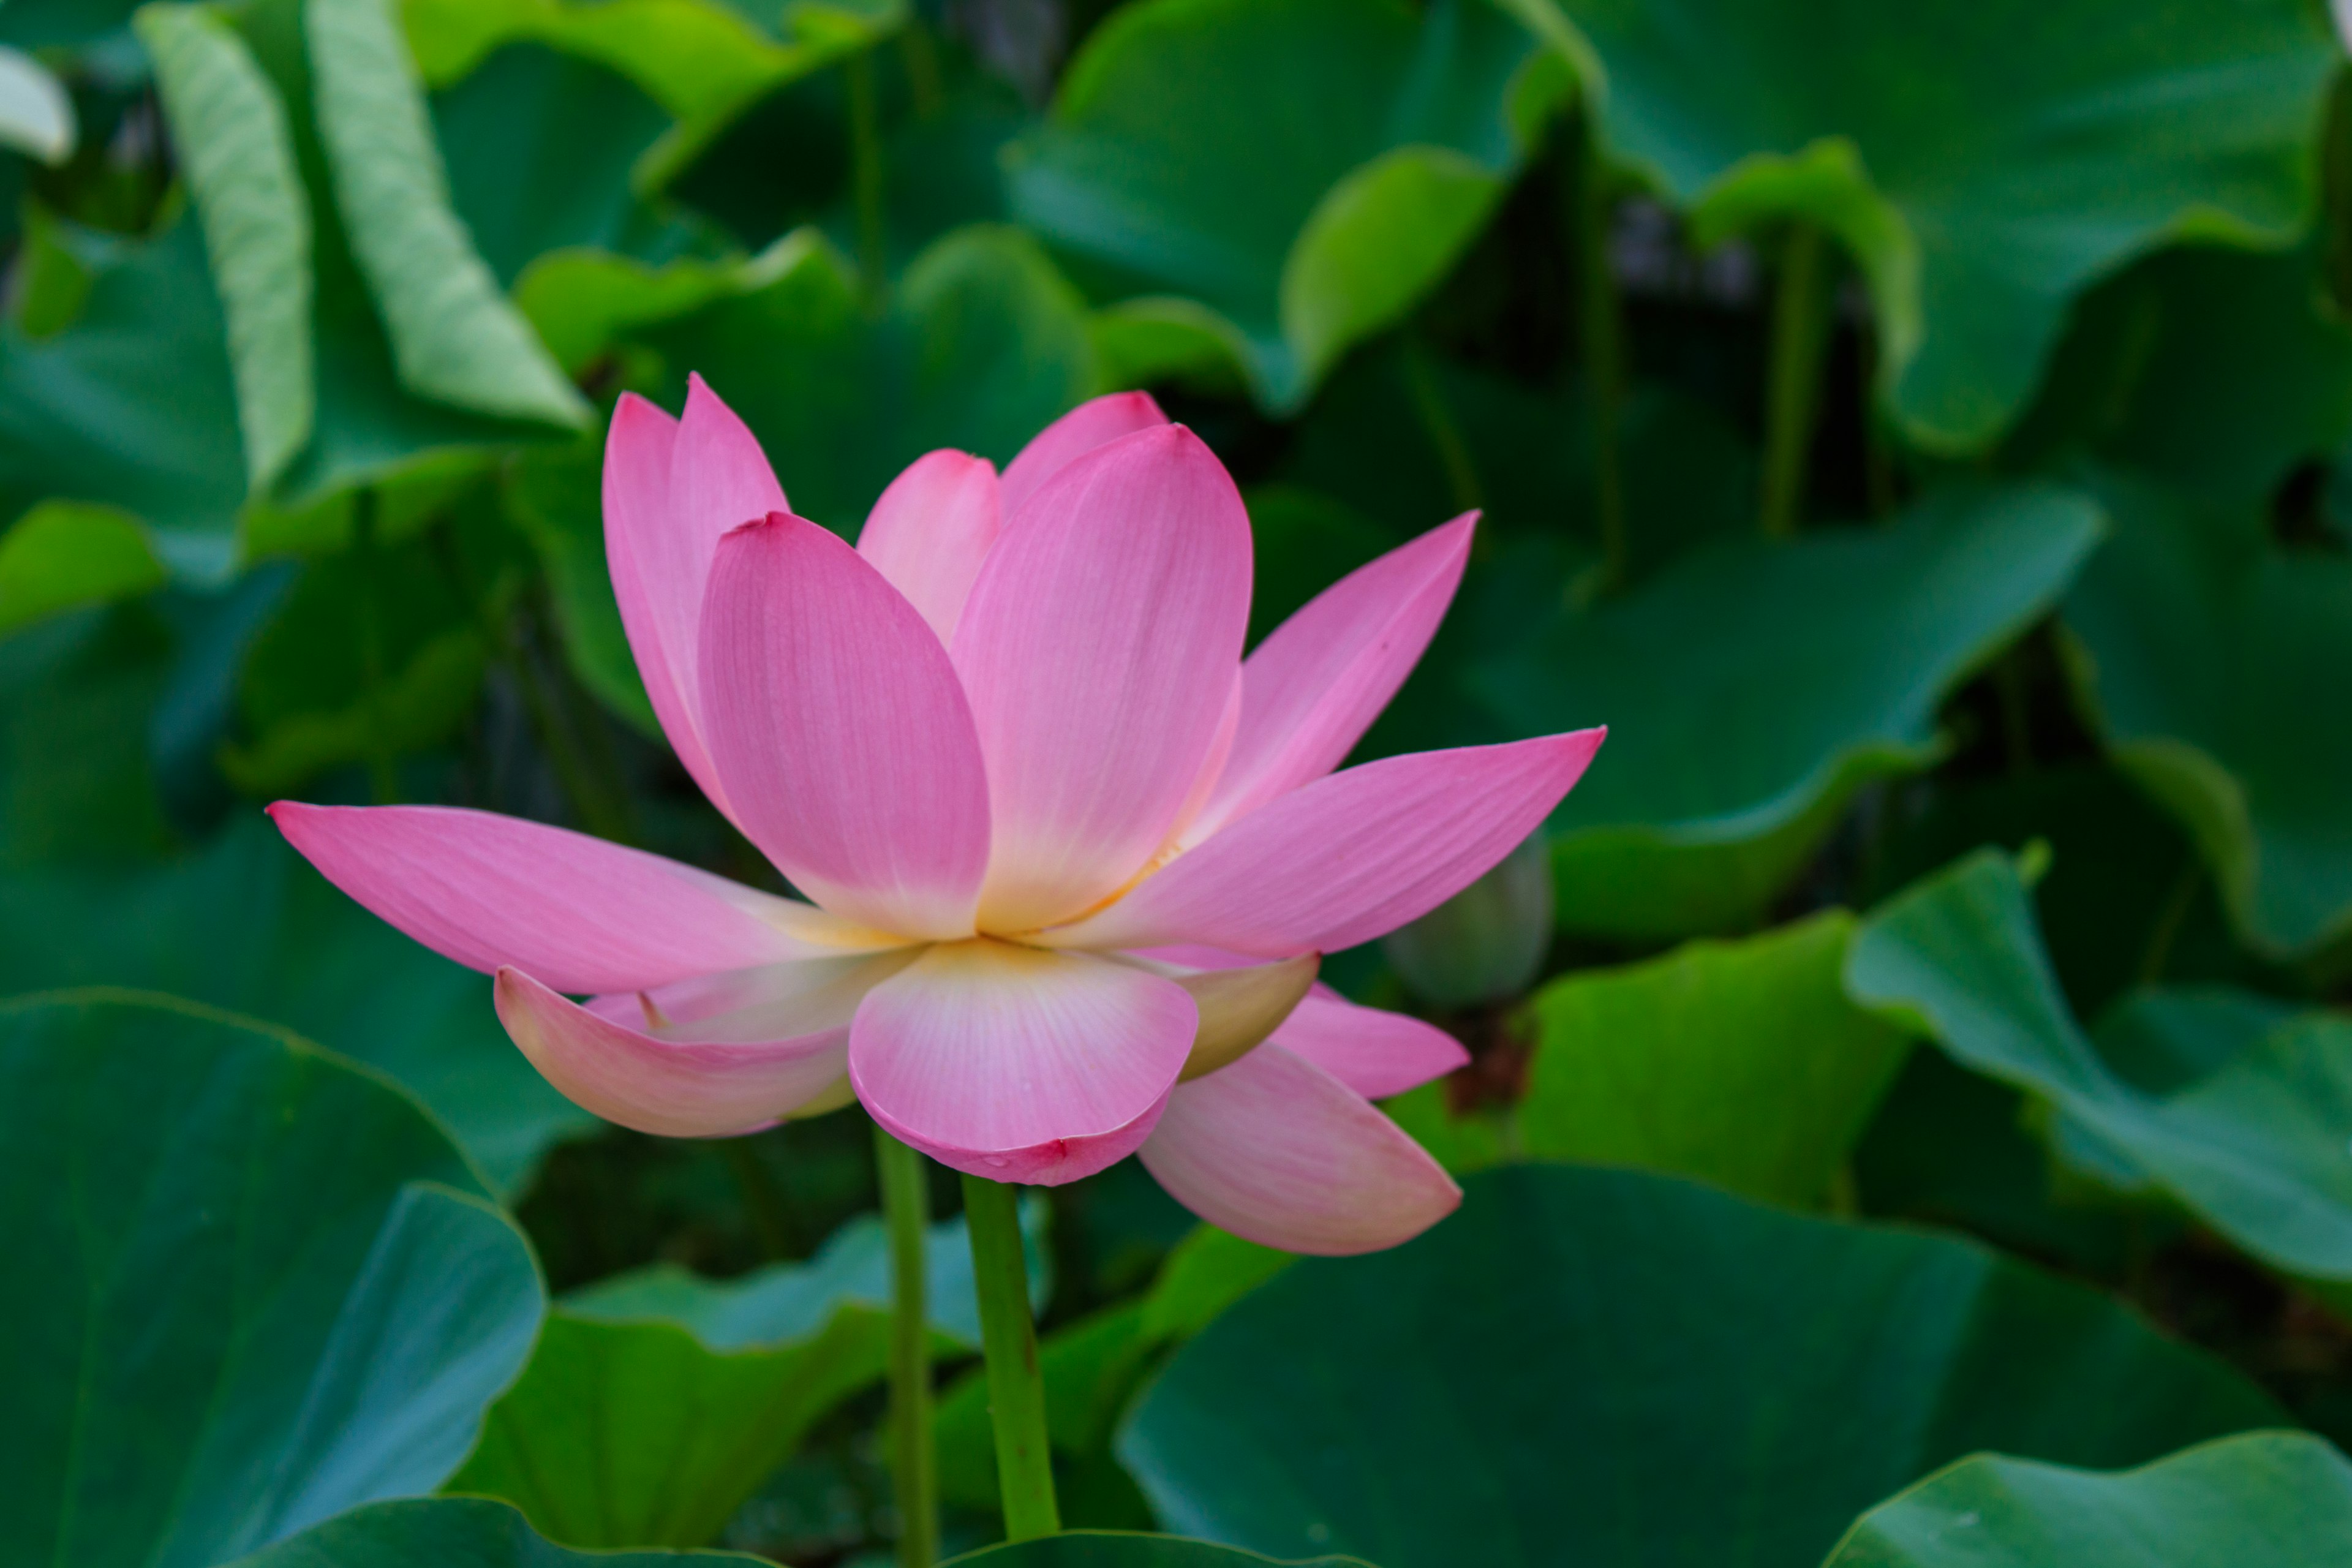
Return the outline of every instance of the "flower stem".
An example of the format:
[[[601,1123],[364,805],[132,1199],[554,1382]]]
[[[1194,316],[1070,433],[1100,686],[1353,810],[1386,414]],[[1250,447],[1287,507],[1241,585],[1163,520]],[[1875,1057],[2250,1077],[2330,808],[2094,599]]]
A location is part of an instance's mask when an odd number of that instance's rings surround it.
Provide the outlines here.
[[[890,1245],[892,1299],[889,1384],[892,1478],[898,1521],[898,1560],[904,1568],[929,1568],[937,1558],[939,1535],[936,1462],[932,1431],[932,1393],[925,1256],[928,1201],[922,1157],[877,1125],[874,1130],[877,1166]]]
[[[1003,1508],[1008,1540],[1019,1542],[1055,1533],[1060,1528],[1049,1449],[1044,1393],[1031,1311],[1014,1188],[966,1173],[963,1179],[965,1209],[978,1295]]]
[[[378,495],[374,486],[362,486],[354,496],[353,527],[354,547],[362,580],[357,623],[367,735],[365,757],[373,804],[380,806],[397,803],[399,791],[391,740],[383,607],[381,602],[383,574],[377,530]]]
[[[1783,243],[1773,307],[1760,524],[1766,537],[1787,537],[1794,533],[1811,458],[1829,321],[1825,236],[1818,225],[1801,219],[1791,222]]]
[[[883,156],[873,63],[867,51],[851,55],[844,63],[852,136],[852,182],[856,221],[860,268],[868,310],[879,314],[887,289]]]

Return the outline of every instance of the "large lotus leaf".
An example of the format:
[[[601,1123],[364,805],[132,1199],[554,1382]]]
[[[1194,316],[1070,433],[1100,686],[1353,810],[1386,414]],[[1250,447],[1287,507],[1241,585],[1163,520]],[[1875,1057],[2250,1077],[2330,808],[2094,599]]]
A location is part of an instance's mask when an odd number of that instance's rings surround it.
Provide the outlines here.
[[[798,513],[852,534],[880,491],[903,466],[930,448],[952,446],[1003,463],[1050,420],[1095,389],[1084,304],[1026,237],[1003,227],[957,230],[912,263],[882,319],[868,316],[849,270],[829,247],[803,230],[744,274],[751,287],[641,334],[668,363],[662,398],[673,409],[681,404],[687,373],[698,370],[759,436]]]
[[[2306,221],[2326,87],[2340,57],[2320,8],[2285,0],[2214,6],[2186,0],[2053,8],[2029,0],[1895,7],[1865,0],[1794,6],[1731,0],[1557,0],[1606,69],[1603,122],[1609,150],[1693,213],[1703,238],[1799,216],[1823,225],[1843,240],[1869,279],[1877,313],[1882,384],[1911,437],[1939,448],[1978,448],[1994,437],[2029,397],[2074,295],[2102,274],[2175,235],[2203,234],[2273,247],[2292,241]]]
[[[1592,1168],[1527,1164],[1470,1176],[1459,1213],[1402,1248],[1354,1259],[1301,1261],[1231,1309],[1178,1353],[1136,1410],[1118,1449],[1169,1527],[1282,1555],[1338,1549],[1396,1568],[1483,1563],[1812,1568],[1860,1510],[1944,1462],[1987,1447],[2094,1467],[2140,1462],[2200,1438],[2278,1421],[2275,1405],[2221,1363],[2168,1342],[2108,1299],[1955,1238],[1795,1216],[1672,1177]]]
[[[2274,255],[2210,246],[2166,249],[2128,268],[2082,300],[2035,403],[2004,445],[2007,460],[2045,466],[2071,452],[2084,452],[2155,475],[2217,504],[2266,501],[2296,463],[2334,453],[2352,428],[2352,330],[2325,296],[2325,282],[2311,249]]]
[[[13,321],[0,323],[0,514],[16,519],[34,504],[55,498],[93,504],[137,519],[156,558],[183,575],[216,582],[232,569],[237,556],[236,518],[247,491],[224,316],[214,290],[199,226],[185,216],[154,239],[124,244],[97,267],[82,311],[63,331],[35,341]],[[76,553],[68,550],[9,558],[11,568],[26,571],[47,560],[70,565]],[[8,588],[51,602],[88,597],[34,586]],[[107,531],[107,518],[77,516],[75,532]]]
[[[1116,1531],[1075,1531],[1035,1541],[995,1546],[953,1558],[950,1563],[976,1568],[1244,1568],[1272,1563],[1274,1560],[1232,1547],[1184,1538]],[[1366,1568],[1353,1558],[1324,1557],[1289,1563],[1287,1568]]]
[[[362,1502],[431,1489],[457,1466],[479,1430],[484,1408],[524,1363],[543,1311],[543,1294],[527,1242],[482,1196],[479,1176],[425,1110],[387,1082],[288,1036],[182,1002],[103,991],[56,994],[0,1007],[0,1220],[18,1259],[0,1279],[0,1378],[10,1390],[10,1417],[0,1428],[0,1553],[11,1561],[208,1568]]]
[[[848,1395],[878,1380],[888,1360],[890,1330],[887,1313],[845,1306],[814,1334],[770,1345],[721,1353],[673,1322],[597,1322],[559,1309],[549,1315],[523,1375],[490,1410],[478,1446],[449,1484],[452,1490],[496,1497],[517,1504],[538,1531],[559,1542],[583,1547],[705,1544],[792,1451],[811,1426]]]
[[[766,1561],[731,1552],[580,1552],[550,1543],[538,1536],[520,1511],[503,1503],[478,1498],[447,1498],[385,1502],[357,1509],[243,1560],[235,1568],[689,1568],[694,1564],[758,1564]]]
[[[1660,959],[1620,970],[1579,972],[1545,986],[1528,1006],[1536,1035],[1525,1096],[1516,1110],[1520,1148],[1528,1154],[1635,1165],[1697,1176],[1747,1195],[1801,1206],[1820,1202],[1849,1156],[1908,1048],[1903,1034],[1854,1005],[1843,992],[1841,971],[1854,922],[1844,911],[1832,911],[1744,942],[1693,943]]]
[[[1232,355],[1264,405],[1295,412],[1346,348],[1402,318],[1445,273],[1485,222],[1569,84],[1565,65],[1490,0],[1441,0],[1420,12],[1391,0],[1153,0],[1123,9],[1095,32],[1064,77],[1050,123],[1007,153],[1008,195],[1016,216],[1068,258],[1111,309],[1113,331],[1149,331]]]
[[[172,841],[148,742],[147,725],[168,679],[169,633],[143,605],[125,605],[62,616],[0,640],[0,866],[12,870],[68,859],[119,863],[161,854]]]
[[[1517,734],[1536,734],[1606,722],[1612,733],[1600,759],[1552,819],[1563,929],[1638,937],[1672,937],[1750,921],[1814,852],[1856,790],[1870,780],[1918,770],[1940,752],[1934,721],[1941,698],[2053,605],[2099,537],[2100,518],[2086,498],[2063,489],[2026,486],[1937,492],[1893,525],[1810,533],[1790,542],[1747,539],[1694,552],[1633,592],[1590,609],[1570,609],[1519,653],[1489,662],[1472,676],[1475,690]]]
[[[1986,1454],[1963,1461],[1872,1509],[1861,1518],[1823,1568],[2303,1568],[2338,1558],[2352,1537],[2352,1466],[2325,1440],[2307,1434],[2252,1433],[2207,1443],[2134,1470],[2104,1474]]]
[[[499,1192],[518,1191],[552,1142],[597,1124],[549,1087],[506,1038],[494,1016],[488,982],[402,936],[327,883],[255,812],[199,855],[165,865],[106,872],[82,867],[0,875],[0,994],[67,985],[115,984],[169,992],[288,1026],[394,1079],[437,1113]]]
[[[2352,932],[2352,707],[2341,700],[2341,671],[2352,666],[2352,560],[2317,551],[2286,551],[2272,541],[2258,510],[2201,508],[2138,480],[2111,475],[2101,489],[2116,527],[2066,598],[2063,624],[2074,641],[2076,681],[2116,762],[2175,816],[2196,839],[2242,936],[2257,951],[2279,959],[2306,952]]]
[[[765,8],[768,17],[788,30],[782,37],[754,21],[751,8],[719,0],[412,0],[402,8],[407,40],[425,81],[440,87],[465,78],[499,47],[530,39],[607,67],[630,78],[678,123],[638,162],[635,181],[643,189],[660,184],[691,159],[750,104],[786,84],[869,47],[903,25],[907,11],[901,4],[829,4],[820,0]]]
[[[2332,1013],[2308,1013],[2288,1022],[2170,1096],[2146,1093],[2121,1079],[2083,1034],[2067,1007],[2042,950],[2029,899],[2011,861],[1996,851],[1981,851],[1892,900],[1867,920],[1848,955],[1847,984],[1858,1001],[1903,1018],[1933,1036],[1961,1064],[2017,1087],[2054,1107],[2096,1143],[2074,1155],[2098,1160],[2118,1184],[2153,1186],[2257,1258],[2312,1282],[2337,1300],[2352,1300],[2352,1173],[2344,1157],[2352,1138],[2352,1023]]]

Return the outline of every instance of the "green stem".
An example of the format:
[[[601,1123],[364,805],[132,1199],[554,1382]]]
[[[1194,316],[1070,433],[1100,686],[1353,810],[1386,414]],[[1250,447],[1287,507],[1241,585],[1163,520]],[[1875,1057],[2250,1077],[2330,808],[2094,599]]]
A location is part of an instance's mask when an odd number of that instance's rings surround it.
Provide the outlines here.
[[[788,1259],[798,1255],[795,1231],[786,1204],[761,1163],[749,1138],[738,1137],[717,1141],[719,1151],[744,1200],[746,1210],[762,1247],[771,1259]]]
[[[1760,529],[1769,537],[1787,537],[1794,533],[1804,490],[1817,413],[1829,315],[1826,279],[1826,240],[1818,225],[1795,219],[1787,231],[1780,264],[1774,304],[1766,412],[1766,441],[1761,492]]]
[[[380,598],[382,568],[377,529],[378,495],[373,487],[362,487],[354,497],[354,544],[362,577],[358,626],[363,700],[368,721],[366,756],[373,801],[379,805],[396,803],[399,795],[396,770],[394,764],[385,685],[386,681],[383,621]]]
[[[898,36],[914,114],[918,120],[929,120],[942,105],[941,72],[936,46],[928,27],[919,16],[910,16]]]
[[[1572,222],[1579,289],[1580,333],[1591,409],[1596,502],[1603,552],[1604,586],[1612,589],[1623,584],[1630,566],[1620,442],[1624,376],[1624,346],[1621,302],[1610,257],[1612,192],[1597,121],[1589,108],[1572,132],[1572,152],[1566,163],[1573,170]]]
[[[877,1124],[874,1129],[877,1166],[890,1245],[892,1291],[890,1389],[891,1469],[898,1521],[898,1560],[904,1568],[931,1568],[939,1551],[938,1489],[932,1426],[932,1395],[925,1250],[929,1200],[921,1155],[891,1137]]]
[[[852,55],[845,63],[852,139],[852,179],[856,218],[860,266],[868,310],[879,312],[887,289],[884,213],[884,174],[875,80],[870,51]]]
[[[1009,1541],[1019,1542],[1055,1533],[1060,1528],[1050,1456],[1044,1392],[1030,1309],[1015,1189],[968,1174],[963,1177],[964,1204],[981,1315],[987,1381],[997,1456],[1001,1500]]]

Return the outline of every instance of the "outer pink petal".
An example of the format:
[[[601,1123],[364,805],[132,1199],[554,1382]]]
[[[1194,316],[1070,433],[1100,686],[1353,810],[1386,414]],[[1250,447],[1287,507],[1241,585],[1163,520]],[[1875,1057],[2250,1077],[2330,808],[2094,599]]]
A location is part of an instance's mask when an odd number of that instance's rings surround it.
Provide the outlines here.
[[[727,536],[714,566],[703,626],[702,669],[712,754],[744,831],[798,887],[836,915],[914,937],[948,940],[969,935],[989,852],[989,796],[970,709],[946,650],[913,607],[849,545],[817,525],[779,512]]]
[[[1227,822],[1337,767],[1402,685],[1432,638],[1461,580],[1477,514],[1472,511],[1355,571],[1290,617],[1252,653],[1244,665],[1243,710],[1231,756],[1207,806],[1187,832],[1189,841],[1199,843]]]
[[[1198,943],[1265,957],[1338,951],[1377,937],[1430,910],[1499,862],[1548,816],[1584,771],[1606,733],[1597,729],[1522,742],[1392,757],[1330,775],[1271,802],[1156,871],[1114,904],[1087,919],[1045,934],[1058,946],[1130,949]]]
[[[604,1018],[666,1038],[723,1043],[747,1043],[793,1037],[848,1026],[864,997],[876,984],[909,966],[922,952],[911,946],[877,953],[795,961],[694,977],[662,987],[598,995],[584,1004],[588,1011]]]
[[[1271,1041],[1218,1072],[1180,1086],[1139,1157],[1165,1190],[1205,1220],[1246,1239],[1297,1253],[1347,1256],[1388,1247],[1410,1239],[1454,1210],[1461,1190],[1429,1154],[1364,1099],[1321,1068]]]
[[[1431,1024],[1402,1015],[1352,1003],[1318,983],[1268,1039],[1323,1068],[1356,1093],[1372,1100],[1402,1093],[1467,1064],[1470,1055],[1453,1036]]]
[[[1169,423],[1155,401],[1145,392],[1128,392],[1099,396],[1066,414],[1034,437],[1005,469],[1003,479],[1003,515],[1007,523],[1049,478],[1080,456],[1117,438]]]
[[[989,461],[944,448],[926,455],[904,470],[884,492],[866,519],[856,549],[912,604],[945,644],[950,641],[969,592],[999,531],[999,480]]]
[[[1246,515],[1230,478],[1205,446],[1181,426],[1163,426],[1126,437],[1075,460],[1047,482],[991,553],[966,605],[954,644],[955,665],[971,697],[992,800],[992,851],[981,914],[987,930],[1013,932],[1069,917],[1118,889],[1163,846],[1214,743],[1230,699],[1245,629],[1252,561]]]
[[[690,376],[685,416],[678,422],[634,395],[624,395],[615,409],[606,448],[604,488],[607,563],[631,647],[665,733],[698,784],[725,810],[729,804],[719,791],[699,713],[698,626],[706,583],[719,539],[729,530],[789,504],[755,437],[698,376]]]
[[[915,964],[869,993],[852,1025],[850,1071],[861,1102],[890,1133],[957,1170],[1001,1181],[1055,1184],[1097,1173],[1134,1150],[1150,1131],[1191,1051],[1197,1021],[1193,1003],[1175,983],[1120,963],[984,941],[931,948]]]
[[[887,948],[901,939],[850,925],[805,904],[760,892],[688,866],[573,832],[488,813],[442,807],[323,807],[280,801],[268,809],[287,839],[336,886],[398,929],[446,957],[488,973],[509,964],[529,969],[564,991],[634,991],[713,971]]]
[[[610,1121],[645,1132],[675,1137],[726,1136],[766,1127],[821,1095],[841,1077],[848,1033],[844,1025],[801,1037],[747,1043],[717,1044],[663,1038],[575,1005],[517,968],[505,967],[497,974],[496,1008],[511,1038],[548,1081],[574,1103]]]

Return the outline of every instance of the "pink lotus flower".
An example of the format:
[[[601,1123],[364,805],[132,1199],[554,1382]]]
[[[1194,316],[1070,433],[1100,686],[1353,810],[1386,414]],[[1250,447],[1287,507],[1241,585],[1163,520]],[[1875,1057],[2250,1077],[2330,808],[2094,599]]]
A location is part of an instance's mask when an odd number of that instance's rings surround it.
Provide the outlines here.
[[[1475,518],[1462,517],[1350,574],[1242,658],[1253,567],[1248,520],[1234,484],[1206,447],[1139,393],[1097,399],[1048,427],[1004,470],[952,450],[918,460],[878,500],[856,548],[793,515],[754,437],[697,378],[681,420],[625,396],[608,436],[604,495],[609,564],[632,648],[666,733],[699,786],[811,902],[768,895],[681,864],[557,828],[456,808],[272,806],[285,836],[341,889],[429,948],[496,975],[497,1011],[518,1046],[559,1090],[606,1120],[666,1136],[733,1135],[856,1099],[893,1135],[955,1169],[1008,1182],[1061,1184],[1136,1153],[1176,1198],[1225,1229],[1297,1252],[1345,1253],[1394,1245],[1450,1213],[1459,1191],[1422,1149],[1370,1104],[1459,1066],[1463,1050],[1444,1032],[1310,987],[1317,954],[1369,941],[1427,911],[1494,866],[1549,814],[1588,765],[1602,731],[1391,758],[1333,773],[1425,648],[1459,581]]]

